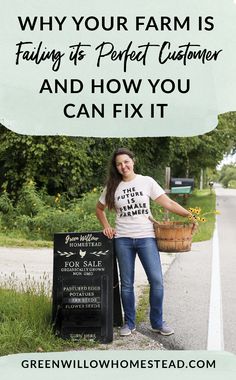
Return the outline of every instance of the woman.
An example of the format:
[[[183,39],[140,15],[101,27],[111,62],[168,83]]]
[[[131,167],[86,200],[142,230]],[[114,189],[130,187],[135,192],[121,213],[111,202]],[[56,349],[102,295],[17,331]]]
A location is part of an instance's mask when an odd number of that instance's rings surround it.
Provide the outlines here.
[[[96,208],[96,215],[103,227],[103,233],[110,239],[114,237],[116,255],[118,260],[121,282],[121,295],[124,312],[125,325],[120,329],[120,335],[125,336],[130,335],[135,329],[135,308],[134,285],[134,271],[136,254],[137,253],[146,273],[150,286],[150,321],[152,330],[163,335],[170,335],[174,333],[173,329],[166,324],[163,320],[163,282],[161,264],[154,231],[153,224],[151,220],[150,203],[150,198],[168,210],[184,217],[189,217],[191,213],[169,198],[153,178],[134,173],[134,154],[129,150],[125,148],[119,148],[113,154],[110,165],[107,184],[100,198]],[[106,206],[110,210],[114,209],[116,213],[115,229],[111,227],[106,217],[105,210]]]

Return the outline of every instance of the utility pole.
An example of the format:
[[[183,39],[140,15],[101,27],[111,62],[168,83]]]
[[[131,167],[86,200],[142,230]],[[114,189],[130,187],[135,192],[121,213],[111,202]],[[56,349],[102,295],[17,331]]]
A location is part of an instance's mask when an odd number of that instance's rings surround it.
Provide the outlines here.
[[[166,193],[170,193],[170,183],[171,169],[170,167],[166,167],[165,170],[165,189]],[[169,213],[167,209],[164,209],[164,220],[167,221],[168,221],[169,217]]]
[[[166,167],[165,170],[165,190],[169,190],[170,188],[170,176],[171,170],[170,172],[170,167]]]
[[[200,190],[203,190],[203,169],[201,169],[200,176]]]

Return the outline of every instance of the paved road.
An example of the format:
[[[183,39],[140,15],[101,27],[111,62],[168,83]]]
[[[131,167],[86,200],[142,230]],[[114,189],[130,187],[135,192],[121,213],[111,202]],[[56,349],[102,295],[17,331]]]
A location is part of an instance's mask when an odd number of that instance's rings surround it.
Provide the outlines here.
[[[225,350],[231,352],[236,353],[236,190],[218,188],[216,189],[217,195],[217,208],[221,211],[221,215],[218,218],[218,225],[221,273],[222,297],[222,305],[224,343]]]
[[[168,337],[163,337],[159,335],[155,338],[154,334],[149,332],[144,324],[142,331],[145,334],[160,341],[167,349],[176,350],[205,350],[207,345],[208,323],[211,272],[210,268],[211,258],[211,242],[193,243],[191,252],[178,253],[174,261],[166,274],[164,282],[165,295],[164,300],[164,317],[168,324],[174,328],[175,334]]]
[[[10,248],[0,247],[0,283],[6,282],[10,278],[14,278],[14,282],[20,284],[30,277],[33,281],[40,282],[44,282],[45,278],[52,283],[53,263],[53,249],[47,249],[49,248],[41,249],[19,248]],[[141,295],[143,287],[148,284],[144,271],[140,263],[139,258],[136,261],[136,266],[135,287],[137,298]],[[165,273],[174,259],[176,254],[163,254],[162,252],[161,256],[163,273]]]
[[[224,350],[236,354],[236,325],[235,321],[236,309],[236,294],[235,289],[236,267],[236,190],[229,190],[216,187],[217,199],[217,208],[222,213],[217,218],[217,226],[218,234],[215,233],[214,238],[210,241],[193,244],[193,250],[188,253],[179,253],[165,276],[165,317],[175,330],[175,334],[170,337],[159,337],[160,342],[167,348],[175,350]]]
[[[50,281],[52,279],[53,257],[53,250],[45,248],[45,249],[16,248],[10,248],[0,247],[0,280],[1,282],[5,281],[9,278],[14,278],[15,283],[20,283],[25,281],[29,276],[36,281],[39,282],[43,281],[43,277],[47,277]]]

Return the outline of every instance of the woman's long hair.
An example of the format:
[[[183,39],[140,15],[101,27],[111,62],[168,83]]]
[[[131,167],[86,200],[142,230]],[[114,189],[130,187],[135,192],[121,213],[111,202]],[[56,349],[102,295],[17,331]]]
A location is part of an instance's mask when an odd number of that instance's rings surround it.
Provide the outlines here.
[[[119,155],[124,155],[122,154],[128,155],[133,161],[134,159],[134,153],[128,149],[126,148],[118,148],[118,149],[114,151],[113,155],[112,155],[108,171],[108,175],[106,183],[106,196],[105,201],[107,206],[109,210],[115,209],[115,192],[119,184],[122,180],[122,176],[118,171],[116,165],[116,157]]]

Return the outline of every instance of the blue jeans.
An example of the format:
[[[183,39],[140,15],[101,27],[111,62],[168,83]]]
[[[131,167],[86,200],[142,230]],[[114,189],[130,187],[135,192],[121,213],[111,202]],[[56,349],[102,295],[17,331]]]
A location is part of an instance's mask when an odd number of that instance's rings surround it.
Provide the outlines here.
[[[162,271],[159,253],[155,238],[138,238],[136,239],[125,237],[115,238],[115,249],[120,271],[121,287],[121,295],[124,312],[125,324],[126,322],[131,330],[135,327],[135,304],[134,287],[135,261],[136,255],[137,253],[146,273],[150,286],[150,292],[149,296],[150,306],[150,320],[152,328],[161,328],[163,321],[163,282]]]

